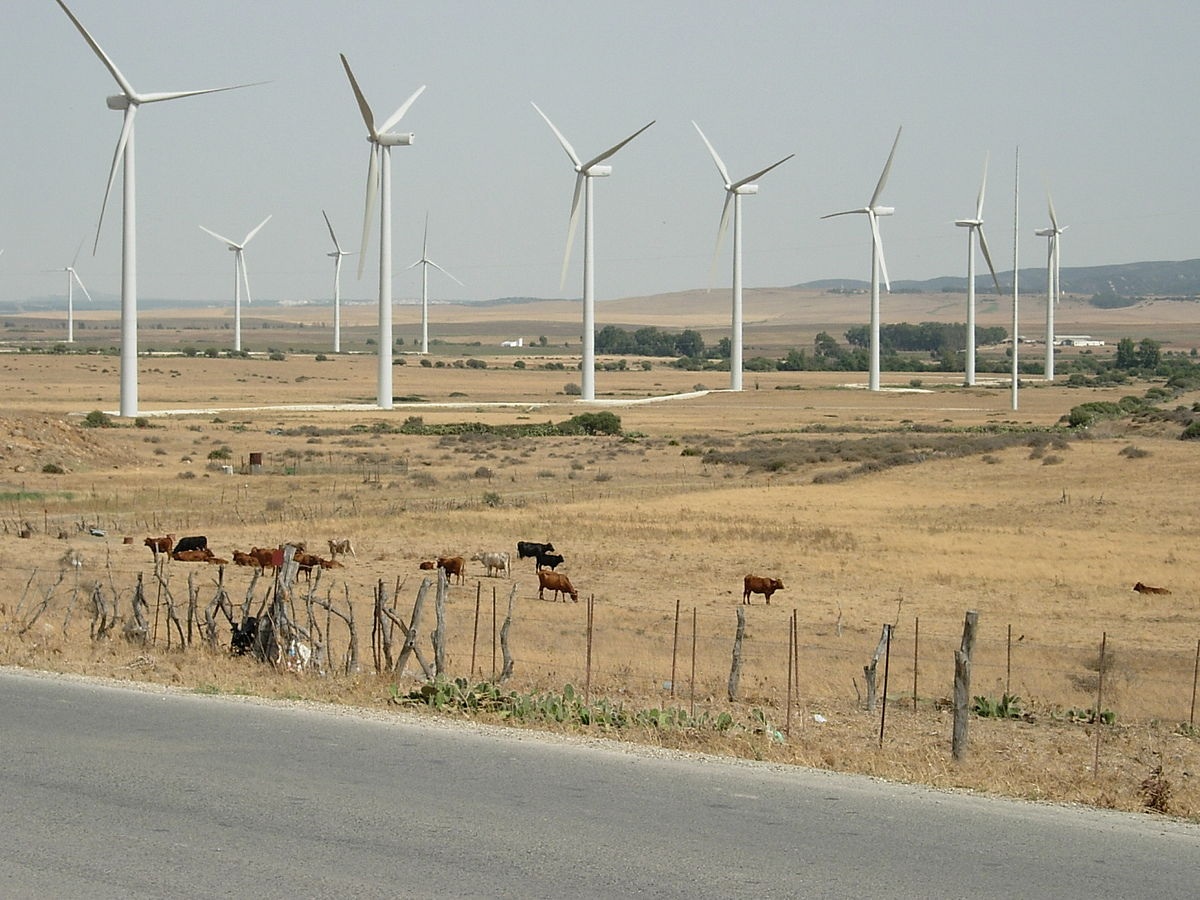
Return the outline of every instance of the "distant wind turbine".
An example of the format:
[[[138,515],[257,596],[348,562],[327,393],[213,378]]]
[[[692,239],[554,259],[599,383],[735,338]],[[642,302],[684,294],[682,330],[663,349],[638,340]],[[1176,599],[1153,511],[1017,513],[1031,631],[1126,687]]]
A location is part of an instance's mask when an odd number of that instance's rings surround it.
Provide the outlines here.
[[[410,146],[414,138],[413,133],[395,133],[391,131],[426,87],[421,86],[377,129],[373,113],[354,76],[344,54],[339,54],[368,131],[368,140],[371,144],[366,191],[365,207],[358,276],[362,276],[370,233],[372,210],[377,193],[380,197],[380,242],[377,405],[382,409],[393,408],[392,375],[393,338],[392,333],[392,287],[391,186],[390,151],[393,146]]]
[[[1047,195],[1049,216],[1051,223],[1049,227],[1037,230],[1035,235],[1048,237],[1047,278],[1047,302],[1045,380],[1054,381],[1054,318],[1055,308],[1059,300],[1060,285],[1059,281],[1060,269],[1060,236],[1068,226],[1059,226],[1052,200],[1048,191]]]
[[[326,255],[335,260],[334,285],[334,292],[333,296],[334,306],[333,331],[333,352],[341,353],[340,340],[340,275],[343,257],[354,253],[350,251],[344,251],[339,243],[327,214],[322,211],[335,249]]]
[[[73,343],[74,320],[73,315],[73,289],[76,283],[91,303],[93,300],[74,268],[76,264],[84,242],[85,238],[80,242],[70,265],[61,269],[52,270],[67,273],[67,343]]]
[[[269,215],[260,224],[250,231],[240,243],[231,240],[201,225],[200,229],[227,245],[228,250],[235,253],[234,294],[234,352],[241,352],[241,292],[244,284],[247,303],[251,303],[251,297],[244,255],[245,246],[273,216]]]
[[[120,417],[134,417],[138,410],[137,352],[136,228],[136,205],[134,147],[134,121],[137,110],[143,104],[170,100],[250,86],[245,84],[227,87],[174,92],[138,93],[62,0],[56,0],[60,6],[113,77],[121,90],[120,94],[109,96],[106,101],[109,108],[123,112],[123,124],[114,154],[97,227],[96,242],[97,247],[107,201],[116,177],[118,166],[123,163],[123,224],[122,237]]]
[[[965,384],[972,387],[976,382],[975,294],[975,238],[978,233],[979,244],[999,295],[1001,290],[983,229],[983,209],[987,178],[988,156],[986,156],[974,219],[955,220],[956,226],[968,228],[967,301]]]
[[[742,237],[741,200],[743,196],[758,193],[758,185],[753,182],[775,168],[792,158],[796,154],[791,154],[759,171],[738,181],[732,181],[725,165],[697,123],[693,121],[694,126],[708,149],[722,179],[726,195],[721,217],[713,260],[714,268],[727,227],[731,205],[733,212],[732,312],[730,369],[731,377],[730,390],[741,391],[743,383],[743,314],[742,291]]]
[[[852,214],[866,214],[869,220],[872,237],[870,334],[869,390],[876,391],[880,390],[880,300],[879,279],[881,272],[885,286],[890,293],[890,287],[878,222],[878,217],[894,215],[894,208],[879,206],[878,202],[887,180],[901,133],[902,127],[898,131],[888,158],[875,189],[867,206],[826,215],[821,218]]]
[[[546,121],[570,159],[577,174],[570,215],[560,286],[565,283],[578,217],[581,193],[584,201],[583,323],[583,349],[581,369],[581,400],[590,401],[595,400],[595,330],[593,197],[592,178],[611,176],[612,166],[598,165],[612,156],[653,124],[653,120],[623,140],[586,162],[582,161],[570,143],[537,105],[532,103],[535,110]]]
[[[431,266],[437,269],[459,284],[464,284],[458,279],[435,262],[428,258],[427,250],[428,236],[428,213],[426,217],[422,253],[422,257],[406,268],[411,269],[419,265],[422,265],[422,333],[421,354],[428,354],[428,268]]]

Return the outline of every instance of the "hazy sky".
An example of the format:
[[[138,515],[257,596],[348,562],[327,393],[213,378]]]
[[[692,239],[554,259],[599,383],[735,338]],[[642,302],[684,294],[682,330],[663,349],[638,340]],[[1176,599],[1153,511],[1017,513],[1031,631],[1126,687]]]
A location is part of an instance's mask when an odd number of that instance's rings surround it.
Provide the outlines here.
[[[139,91],[171,91],[267,80],[261,87],[144,106],[137,117],[139,295],[224,301],[232,297],[233,257],[198,224],[238,240],[271,213],[273,217],[246,251],[252,295],[265,299],[328,298],[332,290],[331,248],[320,210],[327,210],[345,248],[359,246],[368,148],[364,126],[337,54],[344,51],[380,122],[422,84],[429,85],[397,129],[416,133],[415,145],[392,150],[395,299],[418,297],[421,230],[428,211],[431,257],[466,283],[464,287],[431,272],[431,296],[449,299],[581,295],[582,227],[564,289],[559,281],[574,174],[565,153],[529,103],[536,100],[586,160],[655,118],[658,123],[613,157],[614,177],[596,181],[596,292],[600,299],[689,289],[706,285],[724,193],[715,168],[690,121],[697,120],[737,179],[793,152],[797,157],[763,178],[760,195],[746,198],[744,275],[747,288],[869,274],[869,231],[864,216],[820,221],[818,216],[868,202],[898,126],[905,127],[882,201],[898,211],[881,225],[892,280],[965,274],[966,233],[952,222],[973,213],[985,152],[991,151],[986,226],[998,268],[1012,267],[1013,148],[1021,146],[1021,265],[1044,264],[1047,187],[1063,225],[1063,266],[1200,257],[1193,217],[1200,204],[1197,177],[1200,8],[1189,2],[822,3],[613,0],[604,3],[360,0],[69,0],[70,7]],[[121,182],[114,187],[96,256],[89,253],[121,117],[104,105],[117,86],[54,0],[7,0],[0,25],[4,162],[0,169],[0,301],[64,293],[64,267],[86,236],[77,269],[94,295],[119,293]],[[343,297],[368,299],[377,293],[378,222],[365,275],[343,272]],[[716,287],[729,285],[729,239],[718,263]]]

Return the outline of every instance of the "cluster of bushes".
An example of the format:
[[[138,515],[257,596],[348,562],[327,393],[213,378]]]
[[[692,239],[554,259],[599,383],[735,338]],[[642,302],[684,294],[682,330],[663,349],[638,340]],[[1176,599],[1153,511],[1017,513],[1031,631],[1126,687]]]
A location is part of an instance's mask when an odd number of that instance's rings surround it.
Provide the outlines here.
[[[482,434],[504,437],[532,437],[622,435],[621,419],[617,415],[609,411],[583,413],[558,423],[549,422],[493,425],[480,422],[425,424],[421,416],[409,416],[399,427],[384,420],[367,425],[351,425],[350,432],[357,433],[425,435],[432,436]]]

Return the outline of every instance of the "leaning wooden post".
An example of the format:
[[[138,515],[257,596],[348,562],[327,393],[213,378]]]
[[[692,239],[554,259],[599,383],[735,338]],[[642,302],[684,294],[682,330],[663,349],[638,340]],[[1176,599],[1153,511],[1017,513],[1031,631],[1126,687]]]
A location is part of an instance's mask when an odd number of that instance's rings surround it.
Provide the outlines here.
[[[1200,679],[1200,640],[1198,640],[1197,645],[1194,670],[1193,684],[1189,722],[1189,726],[1194,728],[1195,724],[1195,715],[1197,692],[1197,684]]]
[[[732,654],[732,661],[730,674],[728,682],[728,699],[732,702],[736,700],[742,662],[742,644],[745,628],[745,614],[744,607],[739,606],[737,610],[737,625]]]
[[[1101,739],[1101,730],[1104,723],[1102,718],[1104,677],[1106,666],[1106,644],[1107,634],[1103,631],[1098,664],[1099,672],[1096,705],[1094,719],[1096,730],[1093,777],[1098,779],[1099,767],[1099,758]]]
[[[471,655],[470,678],[474,679],[476,676],[475,670],[476,660],[477,638],[481,603],[481,583],[477,581],[477,594],[475,608]],[[493,596],[495,592],[495,585],[492,588]]]
[[[697,611],[695,606],[693,608],[692,629],[691,665],[690,684],[690,708],[689,717],[695,719],[695,683],[696,661],[697,629]]]
[[[492,673],[492,680],[496,682],[497,676],[497,605],[495,592],[493,590],[491,623],[492,627],[491,663]]]
[[[794,669],[794,679],[797,703],[799,703],[799,652],[798,629],[798,614],[794,611],[792,623],[792,642],[795,649],[793,665]],[[803,725],[803,719],[801,721]]]
[[[884,653],[891,625],[883,624],[880,639],[875,649],[869,664],[864,667],[864,676],[866,685],[867,701],[867,710],[870,714],[874,713],[877,700],[876,671],[879,659]]]
[[[679,632],[680,606],[680,599],[677,597],[675,609],[674,627],[672,651],[671,676],[671,684],[670,693],[671,697],[675,697],[676,691],[676,668],[678,644]]]
[[[512,623],[513,605],[518,588],[518,584],[514,583],[510,591],[505,621],[500,631],[500,636],[503,654],[503,668],[499,676],[498,683],[502,683],[512,675],[514,665],[514,661],[509,648],[508,637],[510,628]]]
[[[1007,627],[1006,667],[1006,683],[1005,694],[1011,696],[1011,669],[1012,647],[1012,627],[1010,622]]]
[[[884,657],[885,665],[883,684],[883,694],[881,710],[881,718],[879,740],[879,746],[882,748],[885,730],[890,658],[890,648],[892,633],[892,625],[885,623],[886,644]]]
[[[790,738],[793,698],[793,668],[795,649],[794,631],[796,612],[794,609],[788,623],[787,693],[786,713],[784,735]]]
[[[913,711],[917,712],[918,694],[919,649],[919,616],[916,616],[914,624],[914,651],[913,674]]]
[[[445,607],[448,590],[448,578],[444,569],[440,569],[435,599],[435,610],[436,628],[432,636],[432,640],[434,647],[434,665],[436,677],[444,678],[446,673],[446,655],[445,651],[446,637]]]
[[[957,761],[962,761],[966,754],[968,734],[971,663],[971,655],[975,639],[978,620],[978,611],[967,611],[965,618],[961,646],[955,653],[954,704],[954,711],[952,745],[952,756]]]

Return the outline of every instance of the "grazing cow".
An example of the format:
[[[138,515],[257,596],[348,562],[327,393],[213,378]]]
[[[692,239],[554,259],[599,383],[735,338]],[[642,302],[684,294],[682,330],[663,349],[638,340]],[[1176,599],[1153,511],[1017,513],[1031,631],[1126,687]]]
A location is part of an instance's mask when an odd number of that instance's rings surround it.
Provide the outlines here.
[[[239,625],[233,625],[231,644],[230,650],[233,655],[242,655],[251,650],[257,634],[257,617],[249,616]]]
[[[183,562],[207,562],[214,558],[212,552],[206,549],[188,549],[182,550],[176,549],[173,554],[173,559]]]
[[[204,561],[210,564],[223,565],[228,565],[230,560],[223,558],[213,555],[211,555]]]
[[[329,539],[328,543],[331,559],[335,559],[339,555],[344,555],[348,553],[356,558],[356,553],[349,537],[340,539]]]
[[[257,560],[253,554],[234,549],[232,553],[234,565],[243,566],[258,566],[259,564]]]
[[[561,554],[547,553],[539,553],[537,557],[537,569],[540,570],[544,568],[555,569],[560,564],[564,563],[564,558]]]
[[[458,584],[462,583],[465,573],[466,562],[464,558],[460,556],[453,557],[438,557],[436,566],[446,572],[447,582],[453,576],[457,576]]]
[[[1143,594],[1148,594],[1169,595],[1172,593],[1168,588],[1149,586],[1139,581],[1133,587],[1133,591]]]
[[[255,564],[261,569],[271,568],[275,567],[274,563],[275,551],[269,548],[252,547],[248,554],[255,560]]]
[[[147,537],[144,542],[146,546],[150,548],[154,557],[157,558],[160,553],[165,553],[169,556],[174,548],[175,535],[170,534],[160,537]]]
[[[488,576],[492,576],[494,571],[507,576],[510,572],[510,554],[504,551],[490,552],[479,551],[471,557],[471,561],[481,562],[485,568]]]
[[[174,547],[175,552],[197,550],[207,550],[208,545],[206,536],[190,536],[178,539]]]
[[[327,560],[322,558],[315,554],[304,552],[298,552],[294,554],[293,560],[298,564],[298,574],[304,574],[307,579],[311,580],[312,568],[323,568],[342,567],[342,564],[332,560]]]
[[[743,604],[749,605],[751,601],[751,593],[757,593],[764,594],[768,605],[770,604],[770,598],[775,591],[784,589],[784,585],[781,580],[773,578],[756,576],[747,574],[744,579]]]
[[[434,570],[438,567],[436,561],[431,560],[422,561],[419,565],[419,570]]]
[[[555,600],[562,593],[564,603],[566,595],[570,595],[573,602],[578,602],[578,593],[565,574],[544,570],[538,570],[539,584],[539,599],[544,599],[544,590],[550,589],[555,592]]]
[[[552,553],[555,549],[552,543],[541,543],[522,541],[518,541],[517,544],[518,559],[531,558],[537,558],[539,554]]]

